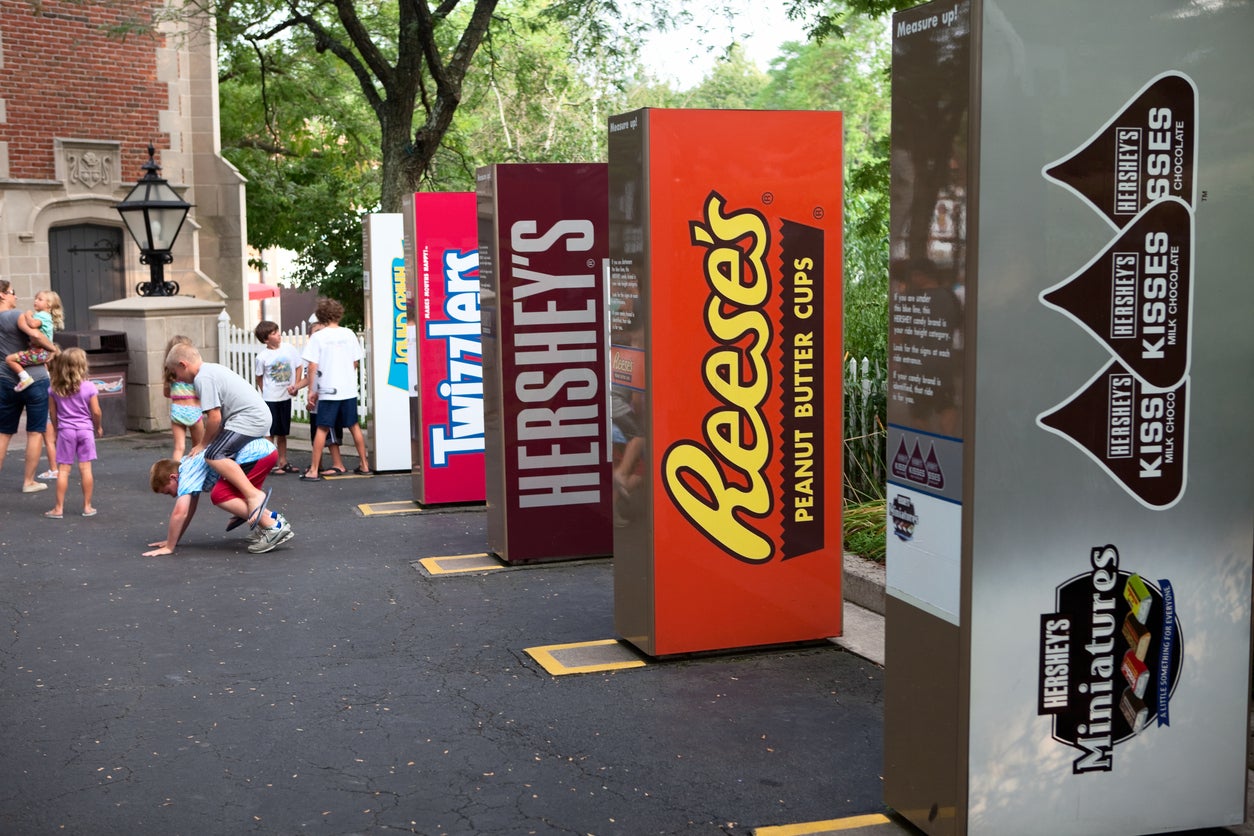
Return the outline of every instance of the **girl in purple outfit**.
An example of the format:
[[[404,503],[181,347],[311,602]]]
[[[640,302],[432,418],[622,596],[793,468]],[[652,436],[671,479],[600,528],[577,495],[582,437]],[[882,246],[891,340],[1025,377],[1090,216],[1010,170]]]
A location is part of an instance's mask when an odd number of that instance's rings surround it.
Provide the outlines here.
[[[81,479],[84,498],[83,517],[94,517],[97,512],[92,503],[94,484],[91,463],[96,457],[95,437],[103,434],[101,410],[95,385],[86,380],[88,369],[86,353],[80,348],[73,347],[65,350],[51,359],[48,364],[51,385],[49,401],[49,420],[55,424],[58,470],[55,507],[44,514],[48,518],[61,520],[68,483],[71,464],[77,461]]]

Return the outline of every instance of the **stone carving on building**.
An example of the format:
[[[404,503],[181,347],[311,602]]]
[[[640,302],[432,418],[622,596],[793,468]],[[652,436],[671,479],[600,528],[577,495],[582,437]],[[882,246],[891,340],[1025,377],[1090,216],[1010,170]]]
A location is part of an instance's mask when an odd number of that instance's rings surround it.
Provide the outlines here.
[[[120,149],[118,143],[58,140],[58,170],[68,192],[93,192],[111,195],[120,180],[119,155]]]

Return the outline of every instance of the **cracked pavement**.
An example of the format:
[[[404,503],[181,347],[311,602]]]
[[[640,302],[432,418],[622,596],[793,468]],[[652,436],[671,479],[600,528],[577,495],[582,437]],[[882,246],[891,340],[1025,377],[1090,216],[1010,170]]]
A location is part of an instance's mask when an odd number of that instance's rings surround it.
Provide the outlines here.
[[[357,504],[411,499],[408,473],[303,484],[290,475],[270,477],[275,507],[290,519],[298,536],[269,555],[248,555],[240,531],[224,533],[225,515],[204,501],[175,557],[143,558],[148,543],[163,537],[171,501],[147,488],[148,467],[170,449],[167,435],[103,438],[95,468],[99,517],[45,520],[49,496],[20,494],[20,457],[10,452],[0,478],[0,774],[0,834],[365,834],[724,834],[749,833],[754,827],[881,812],[881,669],[830,644],[674,660],[616,673],[550,677],[523,652],[526,647],[613,637],[612,571],[609,560],[547,565],[482,575],[427,577],[410,564],[419,558],[484,550],[486,517],[482,510],[403,516],[362,516]],[[67,503],[80,499],[74,474]]]

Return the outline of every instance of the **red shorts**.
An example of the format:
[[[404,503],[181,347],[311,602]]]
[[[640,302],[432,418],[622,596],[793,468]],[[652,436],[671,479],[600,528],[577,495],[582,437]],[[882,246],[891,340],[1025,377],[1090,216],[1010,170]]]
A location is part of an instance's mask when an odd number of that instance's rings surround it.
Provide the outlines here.
[[[252,464],[251,468],[245,471],[250,482],[256,487],[260,489],[266,478],[278,461],[278,455],[277,450]],[[219,478],[210,492],[210,499],[214,505],[220,505],[224,502],[233,499],[242,499],[241,495],[224,479]]]

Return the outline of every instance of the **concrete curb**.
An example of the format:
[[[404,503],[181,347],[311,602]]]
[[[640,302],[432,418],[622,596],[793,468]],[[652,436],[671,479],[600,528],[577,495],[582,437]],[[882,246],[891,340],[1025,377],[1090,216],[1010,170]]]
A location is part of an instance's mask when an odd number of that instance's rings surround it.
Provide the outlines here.
[[[885,565],[845,552],[843,560],[843,595],[845,600],[881,616],[885,615]]]

